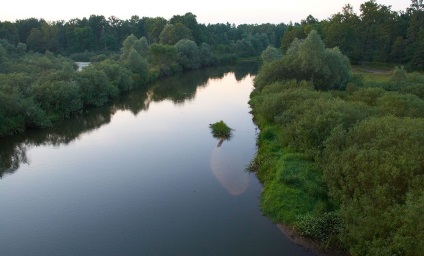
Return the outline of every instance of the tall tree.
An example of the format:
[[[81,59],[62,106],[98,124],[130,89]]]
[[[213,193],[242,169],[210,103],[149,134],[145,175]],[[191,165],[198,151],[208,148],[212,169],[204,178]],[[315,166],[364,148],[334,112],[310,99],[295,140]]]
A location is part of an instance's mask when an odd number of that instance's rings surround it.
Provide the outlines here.
[[[0,22],[0,38],[8,40],[9,42],[13,44],[17,44],[19,41],[19,36],[18,31],[15,24],[10,22],[6,21],[4,22]]]
[[[172,24],[167,24],[162,31],[159,37],[160,39],[160,43],[163,44],[173,45],[177,43],[179,40],[184,39],[193,39],[192,36],[192,31],[184,25],[182,23],[178,23],[174,25]]]
[[[338,13],[332,16],[328,21],[324,21],[323,24],[324,41],[328,47],[339,47],[342,52],[348,56],[351,60],[356,62],[360,60],[361,56],[361,52],[362,46],[360,39],[360,33],[359,29],[360,25],[360,20],[358,16],[354,13],[353,8],[350,4],[343,7],[342,13]]]
[[[159,42],[159,38],[160,34],[167,23],[167,21],[163,18],[158,17],[154,18],[151,18],[143,17],[144,23],[144,28],[146,33],[146,37],[149,43],[150,44],[154,43]]]
[[[170,23],[176,25],[179,23],[183,24],[183,25],[191,30],[194,41],[198,44],[199,44],[204,41],[204,36],[200,27],[196,19],[196,15],[192,14],[194,13],[189,12],[182,16],[178,15],[173,16],[170,20]]]

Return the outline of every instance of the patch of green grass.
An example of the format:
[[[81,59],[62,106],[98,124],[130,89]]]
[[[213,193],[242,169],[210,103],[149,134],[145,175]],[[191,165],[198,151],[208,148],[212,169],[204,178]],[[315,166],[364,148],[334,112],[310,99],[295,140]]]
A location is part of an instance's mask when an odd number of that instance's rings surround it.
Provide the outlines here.
[[[263,212],[275,222],[290,224],[295,224],[303,216],[307,215],[316,216],[329,210],[332,205],[328,202],[327,189],[322,178],[322,174],[316,167],[315,163],[302,154],[294,154],[289,152],[286,148],[282,147],[280,137],[282,135],[276,126],[264,126],[258,137],[258,152],[255,158],[249,166],[249,170],[254,171],[264,186],[261,198],[261,205]]]
[[[279,158],[272,169],[276,172],[273,178],[268,184],[264,184],[264,189],[262,195],[261,205],[264,213],[271,217],[273,221],[289,224],[295,223],[300,217],[308,214],[315,215],[325,212],[330,209],[328,201],[326,187],[322,180],[322,173],[316,168],[314,163],[301,154],[285,154]]]

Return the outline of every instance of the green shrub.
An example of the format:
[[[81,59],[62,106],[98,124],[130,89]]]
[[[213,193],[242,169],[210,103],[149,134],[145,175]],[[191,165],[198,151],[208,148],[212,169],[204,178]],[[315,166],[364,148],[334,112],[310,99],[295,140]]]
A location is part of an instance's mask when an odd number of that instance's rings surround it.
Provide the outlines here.
[[[231,137],[231,135],[232,129],[229,127],[221,120],[221,121],[209,125],[211,129],[211,131],[214,137],[219,138],[227,138]]]

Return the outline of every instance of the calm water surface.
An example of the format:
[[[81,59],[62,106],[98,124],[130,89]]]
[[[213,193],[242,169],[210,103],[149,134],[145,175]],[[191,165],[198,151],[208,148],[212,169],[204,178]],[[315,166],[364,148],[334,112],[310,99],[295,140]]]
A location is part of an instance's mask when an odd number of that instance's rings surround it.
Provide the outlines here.
[[[235,69],[224,68],[193,72],[164,80],[145,90],[138,90],[102,108],[95,109],[73,120],[69,120],[50,129],[41,131],[31,131],[23,135],[0,140],[0,255],[167,255],[311,255],[303,249],[290,242],[267,218],[262,216],[258,205],[261,187],[255,176],[244,171],[245,167],[254,156],[256,132],[249,110],[248,101],[252,86],[252,76],[246,66]],[[235,129],[233,138],[216,148],[218,141],[211,136],[208,124],[222,120]]]

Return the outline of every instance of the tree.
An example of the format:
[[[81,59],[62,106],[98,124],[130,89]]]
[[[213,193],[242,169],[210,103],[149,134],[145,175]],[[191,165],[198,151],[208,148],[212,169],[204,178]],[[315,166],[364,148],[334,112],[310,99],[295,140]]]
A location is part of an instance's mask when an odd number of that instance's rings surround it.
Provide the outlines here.
[[[389,60],[390,52],[390,48],[398,34],[395,34],[396,30],[394,24],[396,16],[391,10],[390,6],[378,5],[375,0],[370,0],[360,5],[361,15],[360,37],[361,39],[363,48],[362,53],[362,61],[378,61],[385,62]]]
[[[128,57],[124,62],[125,66],[130,70],[136,75],[133,79],[137,82],[143,84],[147,82],[148,80],[148,64],[147,60],[142,58],[142,57],[135,49],[131,49],[129,53]]]
[[[131,34],[125,39],[122,45],[121,52],[120,60],[126,60],[128,57],[130,52],[134,47],[135,42],[138,40],[133,34]]]
[[[188,39],[181,39],[175,46],[177,50],[179,57],[179,62],[184,69],[196,69],[200,67],[200,59],[199,50],[195,42]]]
[[[79,93],[79,88],[77,83],[69,81],[46,81],[48,82],[34,84],[31,89],[34,99],[49,116],[50,120],[54,121],[60,119],[69,118],[71,114],[78,112],[82,109],[82,102]]]
[[[303,27],[299,26],[301,25],[294,26],[292,25],[288,27],[287,32],[286,30],[283,37],[281,40],[281,50],[282,48],[283,52],[286,52],[289,47],[295,38],[299,39],[303,39],[306,38],[307,34],[304,32]]]
[[[171,24],[167,24],[162,31],[159,37],[160,39],[160,43],[163,44],[173,45],[177,43],[179,40],[184,39],[192,39],[192,31],[181,23],[177,23],[176,25]]]
[[[214,64],[214,57],[209,45],[206,43],[202,43],[202,44],[199,51],[200,57],[200,62],[202,66],[210,66]]]
[[[93,65],[97,65],[98,69],[99,69],[105,72],[111,82],[113,86],[119,89],[119,92],[125,92],[129,91],[133,88],[134,84],[134,82],[132,78],[131,77],[131,71],[118,63],[113,61],[109,59],[106,60]]]
[[[198,44],[205,41],[205,36],[204,38],[203,32],[200,25],[198,23],[196,19],[196,15],[195,15],[190,12],[182,16],[178,15],[174,15],[170,20],[170,24],[176,25],[179,23],[183,25],[191,31],[191,35],[194,37],[189,39],[193,40]]]
[[[402,36],[398,36],[393,43],[390,55],[391,62],[392,61],[396,63],[401,63],[405,62],[406,54],[406,42]]]
[[[416,45],[417,45],[411,60],[411,67],[414,69],[422,71],[424,70],[424,29],[422,29],[418,35]]]
[[[149,48],[148,43],[146,37],[141,37],[141,38],[134,42],[133,48],[143,57],[146,58],[149,53]]]
[[[167,23],[167,21],[163,18],[158,17],[154,18],[149,18],[143,17],[144,23],[144,31],[145,29],[147,39],[149,43],[150,44],[154,43],[159,42],[159,38],[160,34]]]
[[[278,49],[274,47],[270,46],[269,46],[262,52],[261,57],[264,63],[266,63],[279,59],[281,59],[283,55],[282,56],[281,50]]]
[[[360,34],[359,27],[361,22],[359,18],[353,11],[353,7],[349,4],[343,7],[342,13],[338,13],[334,15],[327,21],[323,21],[323,26],[324,40],[327,47],[339,47],[342,52],[348,56],[351,61],[357,62],[361,60],[361,55],[362,45],[360,39]]]
[[[26,41],[28,41],[27,42],[29,49],[38,52],[44,52],[46,49],[44,45],[44,38],[42,33],[40,29],[38,28],[33,28],[30,33]]]
[[[82,70],[81,72],[77,72],[75,79],[80,89],[81,97],[84,106],[101,106],[111,99],[117,96],[119,92],[117,88],[113,85],[104,71],[100,70],[94,66],[90,65]]]
[[[19,37],[19,41],[25,43],[27,43],[27,41],[26,41],[30,33],[33,28],[41,28],[41,25],[46,22],[42,19],[39,20],[34,18],[28,18],[30,19],[20,20],[16,20],[16,27],[18,31]]]
[[[100,49],[104,49],[105,47],[105,30],[107,25],[107,21],[105,17],[102,15],[90,15],[89,19],[88,20],[88,24],[91,29],[93,32],[96,41],[95,45],[95,49],[99,50]]]
[[[9,42],[13,44],[17,44],[19,42],[19,38],[18,31],[15,24],[7,21],[3,22],[0,22],[0,38],[8,40]]]
[[[297,56],[301,70],[313,83],[315,79],[320,79],[320,77],[325,77],[331,75],[330,71],[327,66],[325,62],[325,47],[324,43],[316,31],[311,31],[305,40],[300,44],[298,49]]]

